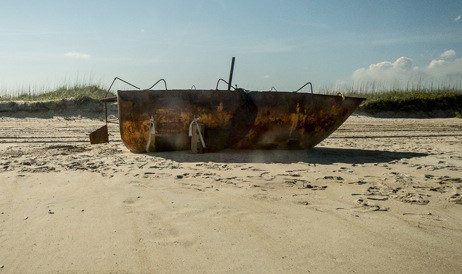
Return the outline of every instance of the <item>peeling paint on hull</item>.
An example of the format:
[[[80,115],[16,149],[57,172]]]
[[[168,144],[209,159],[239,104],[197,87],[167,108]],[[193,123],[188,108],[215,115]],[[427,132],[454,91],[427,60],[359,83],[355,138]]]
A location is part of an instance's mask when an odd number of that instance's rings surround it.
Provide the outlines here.
[[[190,122],[197,116],[205,127],[205,143],[209,151],[218,151],[226,148],[243,149],[307,149],[313,147],[332,133],[348,118],[364,99],[360,98],[304,93],[282,92],[256,92],[203,90],[130,90],[126,91],[118,91],[118,98],[120,131],[122,140],[129,150],[136,153],[143,153],[148,151],[190,150],[190,140],[188,134]],[[154,122],[156,134],[151,135],[151,118]]]

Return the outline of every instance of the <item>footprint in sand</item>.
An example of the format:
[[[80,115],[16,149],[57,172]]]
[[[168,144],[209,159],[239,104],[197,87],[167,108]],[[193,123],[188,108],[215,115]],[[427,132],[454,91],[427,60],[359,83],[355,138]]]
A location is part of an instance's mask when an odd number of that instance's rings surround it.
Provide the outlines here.
[[[350,184],[354,184],[361,185],[367,184],[369,183],[363,180],[358,180],[358,181],[350,183]]]
[[[367,201],[362,198],[361,198],[357,200],[357,203],[364,209],[368,211],[388,211],[389,209],[389,207],[385,207],[380,205],[371,203]]]
[[[294,201],[295,204],[306,206],[311,204],[307,201],[303,200],[298,200],[300,201]]]
[[[439,184],[449,183],[458,184],[462,184],[462,178],[454,178],[447,176],[443,176],[439,178],[440,180]]]
[[[274,201],[278,201],[282,199],[278,197],[269,196],[268,194],[264,193],[260,193],[252,195],[252,198],[259,200]]]
[[[344,178],[340,176],[324,176],[323,178],[319,178],[317,179],[332,180],[340,182],[338,181],[344,181]]]
[[[429,190],[432,191],[440,193],[445,193],[449,192],[452,188],[448,186],[444,185],[442,186],[434,187],[430,187]]]
[[[430,201],[421,194],[415,193],[406,193],[406,194],[399,196],[398,197],[399,200],[403,202],[408,203],[420,205],[427,205],[429,202]]]
[[[137,180],[133,180],[129,182],[129,184],[135,187],[140,188],[144,188],[148,187],[146,185],[146,183],[142,183],[142,182]]]
[[[328,187],[324,185],[323,186],[313,185],[308,183],[304,183],[299,189],[310,189],[315,191],[318,190],[324,190]]]
[[[455,202],[454,203],[462,205],[462,195],[458,194],[460,193],[456,193],[452,195],[451,195],[448,200],[451,202]]]
[[[136,197],[132,197],[128,198],[123,201],[124,204],[129,204],[129,205],[133,204],[138,201],[141,197],[142,196],[138,196]]]
[[[267,181],[271,181],[275,179],[276,177],[272,175],[271,176],[269,171],[265,171],[265,172],[260,173],[259,177]],[[281,174],[277,174],[277,176],[281,176]]]
[[[365,197],[370,200],[383,201],[388,200],[388,196],[367,196],[369,197]]]
[[[193,183],[189,183],[181,182],[180,184],[184,187],[188,189],[191,189],[203,192],[205,190],[202,185],[195,184]],[[208,188],[210,187],[205,187]]]

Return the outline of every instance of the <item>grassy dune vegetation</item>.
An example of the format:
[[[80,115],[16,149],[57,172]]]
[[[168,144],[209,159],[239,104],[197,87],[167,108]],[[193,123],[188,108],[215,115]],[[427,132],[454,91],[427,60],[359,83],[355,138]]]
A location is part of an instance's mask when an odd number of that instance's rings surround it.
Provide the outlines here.
[[[364,97],[368,99],[360,106],[360,111],[373,115],[382,112],[400,112],[407,113],[444,111],[451,116],[461,117],[462,113],[462,90],[455,88],[440,88],[398,89],[382,91],[355,91],[351,89],[343,94],[350,96]],[[112,96],[114,96],[113,92],[109,92],[97,85],[75,85],[56,88],[55,90],[36,93],[23,92],[13,95],[0,96],[0,101],[15,101],[38,102],[68,99],[72,98],[78,101],[92,101]],[[334,91],[325,90],[321,93],[328,94],[336,94]]]
[[[360,110],[370,114],[375,114],[381,112],[428,112],[441,111],[452,112],[455,116],[459,116],[462,111],[462,90],[452,89],[444,89],[432,90],[423,89],[419,90],[394,90],[382,92],[366,93],[349,93],[348,95],[361,97],[365,97],[367,100],[360,106]]]
[[[20,92],[16,94],[11,94],[0,96],[0,101],[32,101],[36,102],[56,100],[69,99],[73,98],[78,100],[91,98],[92,99],[100,99],[112,96],[114,96],[113,92],[109,92],[97,85],[75,85],[73,86],[62,86],[50,91],[39,92],[35,93],[27,92]]]

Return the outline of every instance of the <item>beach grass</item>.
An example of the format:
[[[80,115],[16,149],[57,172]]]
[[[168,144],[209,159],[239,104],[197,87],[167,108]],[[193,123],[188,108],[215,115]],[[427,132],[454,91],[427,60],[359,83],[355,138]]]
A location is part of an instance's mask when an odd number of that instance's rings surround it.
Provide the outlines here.
[[[98,85],[76,85],[72,86],[62,86],[54,89],[50,91],[34,92],[26,92],[22,91],[20,92],[7,94],[0,97],[0,101],[33,101],[37,102],[44,101],[49,101],[67,99],[74,99],[79,100],[84,98],[99,99],[115,96],[115,94],[106,90]]]
[[[371,93],[367,92],[362,92],[358,93],[352,92],[347,95],[367,98],[360,107],[360,110],[373,114],[378,112],[389,111],[414,112],[418,111],[422,112],[441,111],[439,110],[458,112],[462,111],[462,90],[454,89],[438,89],[434,90],[428,89],[423,89],[419,90],[391,90],[383,92],[375,92]]]

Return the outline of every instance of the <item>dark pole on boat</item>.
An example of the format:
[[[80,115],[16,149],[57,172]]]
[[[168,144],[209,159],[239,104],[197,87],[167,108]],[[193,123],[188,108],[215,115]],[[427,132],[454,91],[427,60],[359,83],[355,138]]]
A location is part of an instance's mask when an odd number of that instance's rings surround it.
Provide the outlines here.
[[[229,79],[228,84],[228,90],[232,89],[231,88],[233,75],[235,60],[235,57],[232,57],[231,67]]]
[[[107,112],[108,114],[107,107],[107,102],[104,102],[104,106],[105,116],[105,122],[107,127],[108,121],[108,117]]]

